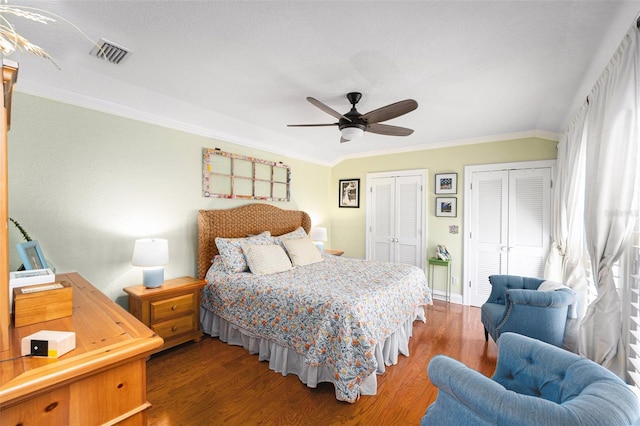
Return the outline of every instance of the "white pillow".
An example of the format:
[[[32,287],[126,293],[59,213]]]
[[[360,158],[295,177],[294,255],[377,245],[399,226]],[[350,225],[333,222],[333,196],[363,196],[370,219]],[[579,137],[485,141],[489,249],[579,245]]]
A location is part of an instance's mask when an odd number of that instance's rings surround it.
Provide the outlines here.
[[[286,240],[304,238],[308,238],[307,234],[303,227],[300,226],[295,230],[285,234],[277,236],[272,236],[272,240],[276,243],[280,245],[284,248],[283,242]]]
[[[294,266],[302,266],[323,261],[324,260],[320,252],[311,239],[307,238],[300,238],[298,239],[284,240],[283,243]]]
[[[281,272],[292,269],[292,264],[284,250],[281,246],[276,244],[266,245],[259,245],[248,244],[241,246],[249,268],[252,273],[258,275],[263,275]]]

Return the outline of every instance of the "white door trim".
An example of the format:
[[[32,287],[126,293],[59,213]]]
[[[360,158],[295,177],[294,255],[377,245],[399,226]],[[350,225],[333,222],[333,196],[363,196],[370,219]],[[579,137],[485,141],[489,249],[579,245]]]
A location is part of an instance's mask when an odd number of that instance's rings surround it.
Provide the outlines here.
[[[469,269],[469,263],[466,259],[470,259],[470,241],[469,231],[471,228],[471,191],[472,173],[481,171],[504,170],[535,168],[542,168],[547,167],[551,168],[551,174],[552,184],[555,176],[556,159],[550,160],[527,161],[464,166],[464,193],[463,214],[463,250],[462,293],[463,305],[470,305],[469,289],[471,272]],[[552,204],[551,208],[553,212],[553,194],[551,200]]]
[[[420,176],[423,197],[421,197],[422,221],[423,225],[422,230],[422,244],[423,252],[421,258],[421,269],[426,270],[426,263],[427,223],[427,213],[426,208],[427,188],[426,183],[427,181],[428,169],[414,169],[412,170],[404,170],[366,173],[366,180],[365,200],[366,212],[365,231],[366,239],[365,243],[366,249],[366,259],[371,259],[371,239],[370,235],[371,223],[371,213],[372,209],[371,202],[371,194],[370,189],[372,185],[372,180],[376,178],[412,176]]]

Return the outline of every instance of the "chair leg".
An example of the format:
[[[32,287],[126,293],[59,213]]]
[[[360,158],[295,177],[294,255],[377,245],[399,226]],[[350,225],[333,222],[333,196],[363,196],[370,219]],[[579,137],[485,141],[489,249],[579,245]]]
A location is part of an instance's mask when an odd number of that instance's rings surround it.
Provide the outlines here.
[[[484,331],[484,333],[485,341],[488,342],[488,332],[485,326]]]

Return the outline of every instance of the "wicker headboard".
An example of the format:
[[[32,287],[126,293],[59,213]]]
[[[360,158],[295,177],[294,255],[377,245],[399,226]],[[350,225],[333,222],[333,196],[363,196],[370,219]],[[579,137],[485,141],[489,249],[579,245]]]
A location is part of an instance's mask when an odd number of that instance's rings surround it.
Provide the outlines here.
[[[204,278],[213,258],[218,252],[215,242],[215,237],[238,238],[245,237],[250,234],[254,235],[264,231],[270,231],[272,235],[277,236],[293,231],[301,226],[309,233],[311,226],[311,220],[308,214],[302,211],[286,210],[267,204],[256,203],[225,210],[200,210],[198,216],[198,275],[200,279]]]

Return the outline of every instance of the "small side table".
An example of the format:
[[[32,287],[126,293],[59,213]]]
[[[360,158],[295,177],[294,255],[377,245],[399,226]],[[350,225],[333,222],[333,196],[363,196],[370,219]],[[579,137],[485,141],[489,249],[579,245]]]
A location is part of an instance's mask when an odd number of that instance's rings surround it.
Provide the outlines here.
[[[344,251],[340,250],[328,249],[324,249],[324,251],[327,255],[328,254],[336,256],[342,256],[344,253]]]
[[[199,310],[201,302],[201,293],[206,281],[190,277],[183,277],[167,280],[158,288],[147,288],[142,285],[131,286],[123,289],[129,296],[129,312],[164,339],[164,345],[157,349],[156,352],[166,349],[191,340],[198,341],[203,337],[200,327]]]
[[[433,287],[433,282],[434,270],[435,266],[443,266],[447,268],[447,281],[445,284],[445,297],[447,302],[450,302],[451,290],[451,260],[444,260],[437,258],[428,258],[429,270],[429,285]]]

